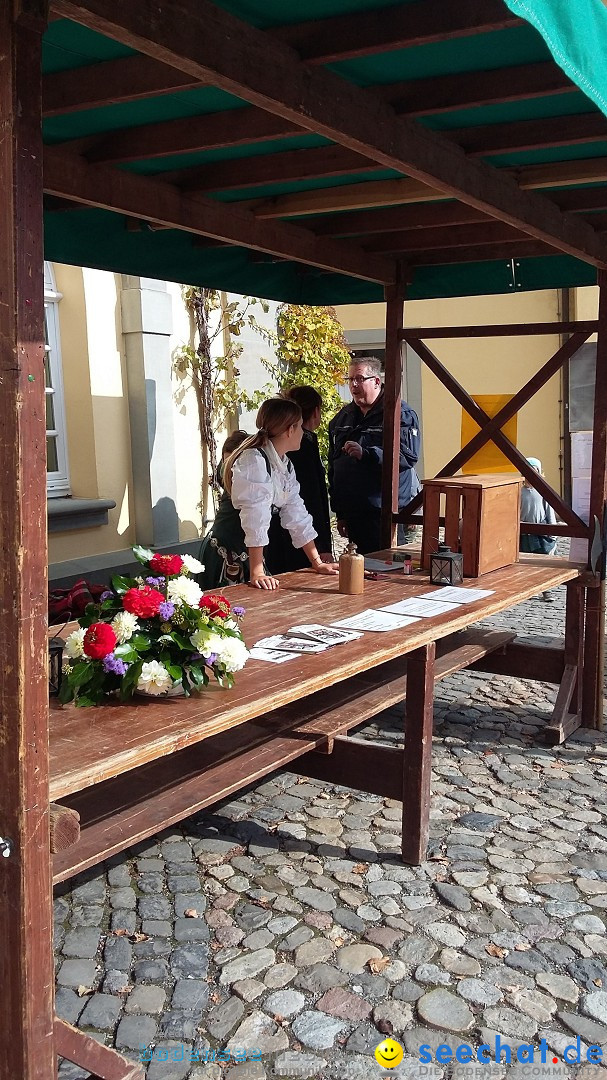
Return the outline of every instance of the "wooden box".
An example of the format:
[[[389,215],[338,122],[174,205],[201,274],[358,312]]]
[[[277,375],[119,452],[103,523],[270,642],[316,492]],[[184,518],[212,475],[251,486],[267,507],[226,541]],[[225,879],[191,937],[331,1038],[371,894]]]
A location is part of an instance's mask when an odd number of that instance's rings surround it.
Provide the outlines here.
[[[477,577],[518,561],[519,543],[520,497],[521,478],[505,474],[483,474],[432,479],[423,481],[423,525],[422,564],[425,569],[429,569],[431,553],[437,550],[442,503],[445,520],[445,543],[463,554],[463,572],[465,577]]]

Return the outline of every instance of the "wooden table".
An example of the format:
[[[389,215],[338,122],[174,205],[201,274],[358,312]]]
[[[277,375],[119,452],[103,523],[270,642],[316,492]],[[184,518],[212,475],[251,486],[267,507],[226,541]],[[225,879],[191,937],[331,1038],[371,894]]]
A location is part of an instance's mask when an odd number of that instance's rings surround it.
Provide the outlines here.
[[[427,842],[434,683],[468,665],[560,684],[552,733],[556,742],[580,723],[576,697],[580,672],[583,599],[579,566],[558,559],[528,556],[523,562],[466,583],[494,591],[486,598],[390,633],[366,633],[359,639],[321,654],[296,657],[281,665],[250,660],[231,691],[212,685],[196,698],[151,699],[85,709],[54,707],[50,719],[50,798],[78,811],[82,828],[78,843],[55,855],[54,878],[58,882],[149,836],[287,764],[301,774],[403,800],[403,859],[414,865],[423,860]],[[427,574],[367,582],[364,596],[342,596],[337,590],[337,580],[303,572],[282,576],[280,591],[268,593],[242,587],[229,589],[230,600],[245,605],[244,636],[249,647],[268,634],[284,631],[299,622],[332,622],[370,607],[380,607],[429,590]],[[472,624],[562,583],[568,583],[565,644],[544,648],[517,643],[514,634],[471,628]],[[404,751],[343,736],[372,715],[406,698],[406,742]]]

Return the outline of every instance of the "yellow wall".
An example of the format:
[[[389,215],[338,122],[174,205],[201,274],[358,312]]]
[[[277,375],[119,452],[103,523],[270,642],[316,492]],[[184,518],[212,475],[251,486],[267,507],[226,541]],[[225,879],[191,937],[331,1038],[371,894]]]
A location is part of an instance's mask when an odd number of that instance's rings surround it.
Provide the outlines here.
[[[80,498],[108,498],[116,501],[116,508],[109,511],[108,525],[51,533],[49,537],[49,562],[56,563],[127,549],[138,541],[133,501],[128,391],[121,320],[121,276],[109,273],[53,263],[57,291],[63,295],[58,305],[60,342],[62,361],[71,495]],[[200,500],[201,458],[196,403],[190,389],[173,408],[177,471],[177,506],[180,540],[194,539],[201,533]],[[169,284],[173,315],[173,334],[170,339],[170,352],[188,339],[188,321],[181,297],[180,286]]]
[[[472,396],[479,394],[514,394],[559,346],[559,338],[530,336],[486,339],[439,339],[428,343],[433,352]],[[409,327],[541,322],[558,320],[560,294],[554,290],[506,296],[477,297],[407,302],[405,306],[405,325]],[[518,446],[524,454],[540,457],[547,479],[558,491],[563,487],[560,474],[561,378],[556,375],[521,411],[518,418]],[[460,449],[461,407],[422,364],[422,431],[425,476],[433,476]],[[384,304],[339,307],[336,312],[346,330],[378,330],[384,327]]]

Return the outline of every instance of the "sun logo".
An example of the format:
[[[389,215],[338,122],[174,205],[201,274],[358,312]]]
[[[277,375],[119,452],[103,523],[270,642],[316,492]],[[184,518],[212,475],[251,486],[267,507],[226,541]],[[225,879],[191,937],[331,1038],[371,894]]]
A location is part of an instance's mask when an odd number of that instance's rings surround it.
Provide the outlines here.
[[[381,1066],[387,1069],[392,1069],[399,1065],[403,1059],[404,1053],[402,1046],[392,1038],[386,1039],[376,1047],[374,1054],[377,1061]]]

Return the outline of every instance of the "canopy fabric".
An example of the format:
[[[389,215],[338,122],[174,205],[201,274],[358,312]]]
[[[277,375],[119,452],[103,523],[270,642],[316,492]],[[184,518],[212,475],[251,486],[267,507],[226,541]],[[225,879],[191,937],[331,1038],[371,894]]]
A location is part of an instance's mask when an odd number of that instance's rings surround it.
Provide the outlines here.
[[[607,34],[607,8],[602,0],[504,0],[511,11],[525,19],[538,30],[546,42],[555,60],[577,86],[607,115],[607,69],[606,56]]]
[[[356,303],[381,299],[385,286],[404,272],[411,298],[500,293],[591,284],[607,258],[599,233],[607,224],[607,88],[607,10],[600,0],[391,0],[307,0],[286,6],[279,0],[186,0],[193,46],[168,26],[161,35],[158,27],[171,5],[159,4],[156,19],[145,25],[145,4],[120,5],[117,0],[60,0],[61,17],[49,22],[43,52],[46,258],[52,260],[221,288],[297,303]],[[309,107],[290,87],[291,72],[304,97],[311,86]],[[259,68],[282,73],[274,85]],[[244,41],[257,63],[237,51]],[[499,181],[493,212],[492,177]],[[189,53],[182,67],[179,46]],[[392,123],[394,137],[381,139]]]

